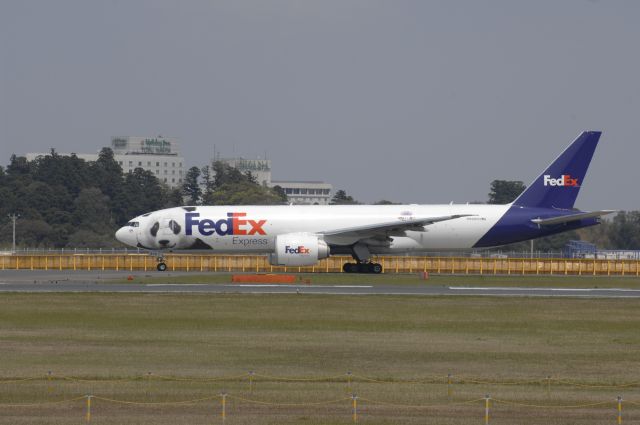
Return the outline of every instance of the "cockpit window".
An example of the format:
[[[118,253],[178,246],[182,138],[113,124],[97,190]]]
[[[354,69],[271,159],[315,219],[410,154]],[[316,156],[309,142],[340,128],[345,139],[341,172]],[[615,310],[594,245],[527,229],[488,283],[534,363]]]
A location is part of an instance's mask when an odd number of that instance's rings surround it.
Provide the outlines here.
[[[128,222],[126,225],[126,226],[131,227],[139,227],[139,222],[131,221],[133,222]]]

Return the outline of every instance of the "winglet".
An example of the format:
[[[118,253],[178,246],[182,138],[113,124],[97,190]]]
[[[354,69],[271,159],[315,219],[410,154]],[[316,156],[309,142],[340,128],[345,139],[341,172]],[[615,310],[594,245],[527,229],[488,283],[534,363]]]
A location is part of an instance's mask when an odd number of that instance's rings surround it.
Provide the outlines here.
[[[560,154],[533,182],[513,203],[518,206],[569,209],[573,207],[589,165],[601,135],[600,131],[585,131]]]

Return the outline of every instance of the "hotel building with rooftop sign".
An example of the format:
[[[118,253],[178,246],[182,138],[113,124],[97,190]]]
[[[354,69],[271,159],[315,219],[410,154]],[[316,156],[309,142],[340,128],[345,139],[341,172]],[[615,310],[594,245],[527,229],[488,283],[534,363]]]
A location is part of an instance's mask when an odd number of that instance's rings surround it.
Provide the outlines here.
[[[122,168],[124,173],[132,172],[136,168],[141,168],[152,173],[162,182],[173,188],[181,186],[183,182],[185,173],[185,161],[179,152],[179,142],[177,138],[159,136],[155,137],[146,137],[129,136],[125,137],[111,137],[111,148],[114,153],[114,159]],[[94,154],[74,154],[79,158],[89,161],[97,161],[98,153]],[[30,162],[40,156],[50,155],[43,153],[27,153],[26,157]],[[72,155],[68,153],[59,153],[59,155]]]

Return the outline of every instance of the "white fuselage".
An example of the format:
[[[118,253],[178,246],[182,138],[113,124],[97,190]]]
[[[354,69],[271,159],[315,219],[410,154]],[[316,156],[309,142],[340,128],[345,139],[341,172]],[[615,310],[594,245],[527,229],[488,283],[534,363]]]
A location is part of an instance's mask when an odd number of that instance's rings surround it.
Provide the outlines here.
[[[403,252],[470,249],[505,213],[510,205],[467,204],[463,205],[354,205],[332,206],[214,206],[180,207],[161,210],[137,217],[130,222],[137,224],[123,227],[118,233],[118,239],[128,244],[149,249],[183,250],[208,248],[221,253],[266,253],[273,252],[277,235],[302,234],[316,235],[330,245],[339,246],[349,246],[361,240],[359,236],[329,235],[325,233],[381,223],[410,221],[428,217],[463,215],[467,216],[435,223],[422,227],[418,231],[408,230],[388,234],[387,238],[372,238],[366,241],[371,253],[399,253]]]

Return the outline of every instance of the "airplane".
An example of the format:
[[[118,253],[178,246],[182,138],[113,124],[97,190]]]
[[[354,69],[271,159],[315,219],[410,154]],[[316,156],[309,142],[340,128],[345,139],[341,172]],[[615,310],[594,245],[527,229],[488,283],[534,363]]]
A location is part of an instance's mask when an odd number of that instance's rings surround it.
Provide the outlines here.
[[[270,206],[182,206],[150,212],[134,218],[116,232],[115,237],[124,244],[158,253],[157,269],[162,272],[167,268],[162,252],[182,250],[206,250],[214,253],[239,254],[268,254],[270,264],[280,266],[313,266],[320,260],[336,254],[350,254],[356,262],[344,263],[343,271],[349,273],[382,273],[382,265],[371,260],[372,255],[397,254],[489,248],[537,238],[599,224],[601,217],[616,210],[580,211],[574,205],[601,134],[597,131],[584,131],[511,203],[503,205],[470,204],[458,205],[292,205]]]

